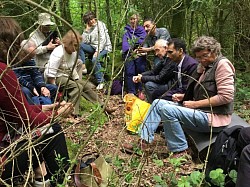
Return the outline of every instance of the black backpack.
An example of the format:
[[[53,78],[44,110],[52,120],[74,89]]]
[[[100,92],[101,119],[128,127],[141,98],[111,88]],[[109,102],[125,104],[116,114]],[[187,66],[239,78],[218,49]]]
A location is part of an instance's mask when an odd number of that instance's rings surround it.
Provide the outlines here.
[[[219,168],[223,169],[224,173],[224,174],[228,174],[231,170],[238,170],[239,159],[240,157],[240,152],[237,145],[238,137],[240,131],[243,127],[244,126],[237,125],[229,128],[226,128],[220,132],[216,139],[216,140],[213,145],[211,152],[209,156],[206,171],[206,180],[210,182],[210,178],[209,175],[210,171],[215,170]],[[230,178],[226,177],[226,184],[229,184],[226,186],[232,186],[232,182],[229,182]]]

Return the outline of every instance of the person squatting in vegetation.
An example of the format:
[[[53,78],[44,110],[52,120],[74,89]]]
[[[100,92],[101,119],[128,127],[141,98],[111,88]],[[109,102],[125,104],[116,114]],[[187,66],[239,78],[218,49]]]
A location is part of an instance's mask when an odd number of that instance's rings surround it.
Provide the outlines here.
[[[154,134],[161,121],[163,124],[164,132],[167,145],[169,150],[174,153],[172,157],[179,157],[187,154],[188,145],[183,128],[187,128],[194,131],[201,132],[210,132],[212,127],[214,132],[220,131],[226,126],[230,124],[233,111],[233,105],[235,86],[235,69],[231,62],[221,54],[221,46],[219,42],[212,37],[202,36],[195,40],[192,50],[198,60],[199,64],[192,76],[199,82],[197,82],[191,78],[187,90],[185,94],[172,94],[172,101],[169,101],[161,99],[154,100],[148,112],[142,125],[140,134],[141,138],[139,142],[142,149],[146,151],[148,144],[152,143],[154,139]],[[124,144],[122,148],[129,150],[133,149],[133,146],[129,144]],[[213,112],[211,112],[211,106]]]
[[[53,84],[46,84],[44,80],[43,75],[36,66],[35,63],[34,59],[36,47],[34,42],[31,40],[23,40],[21,43],[21,47],[28,53],[27,60],[15,69],[14,70],[19,82],[22,87],[23,92],[29,104],[35,104],[33,100],[32,101],[32,97],[36,96],[40,96],[40,95],[48,98],[51,104],[52,102],[53,104],[57,91],[57,86]]]
[[[146,36],[146,32],[142,26],[138,25],[139,21],[139,15],[137,14],[133,14],[130,18],[130,24],[126,25],[124,29],[125,30],[125,34],[123,35],[122,42],[122,54],[123,58],[125,61],[125,76],[127,91],[128,93],[132,93],[136,95],[138,91],[138,97],[143,100],[144,100],[144,96],[142,92],[142,84],[139,82],[135,83],[132,79],[135,75],[139,74],[145,71],[146,65],[146,59],[145,55],[141,56],[140,54],[136,54],[136,51],[138,47],[142,44]]]
[[[163,39],[168,41],[170,39],[170,35],[169,31],[165,28],[158,28],[157,29],[156,24],[153,19],[149,18],[145,18],[147,19],[144,19],[144,23],[143,25],[145,30],[147,34],[146,38],[144,42],[143,47],[140,47],[138,51],[140,53],[148,53],[154,51],[154,47],[155,43],[158,39]],[[153,66],[157,65],[161,60],[156,56],[154,56],[153,62]]]
[[[78,31],[73,31],[71,30],[66,33],[62,39],[62,45],[55,48],[51,54],[48,64],[46,66],[44,74],[49,84],[55,84],[60,86],[60,89],[64,89],[69,101],[75,104],[74,114],[79,116],[79,110],[80,100],[81,96],[94,103],[99,103],[103,106],[103,102],[100,99],[95,91],[93,90],[95,87],[92,83],[88,81],[82,80],[82,65],[77,59],[78,42],[81,42],[82,38]],[[73,66],[75,65],[76,60],[78,65]]]
[[[85,63],[85,59],[86,55],[90,55],[92,58],[92,63],[94,68],[95,76],[96,80],[98,84],[96,88],[98,90],[102,90],[104,87],[105,78],[104,80],[104,74],[102,71],[101,61],[108,53],[112,51],[112,46],[108,32],[108,30],[106,27],[105,23],[99,20],[97,20],[95,13],[91,11],[88,12],[84,14],[82,19],[83,21],[86,25],[86,27],[83,32],[82,36],[83,42],[81,42],[80,48],[79,52],[80,58],[83,64],[83,69],[86,73],[85,67],[86,69]]]
[[[36,52],[35,58],[36,66],[38,66],[40,71],[44,73],[44,68],[46,64],[47,64],[51,53],[57,46],[61,44],[61,42],[56,31],[52,31],[52,26],[56,25],[55,24],[55,23],[51,21],[51,15],[47,13],[40,13],[38,16],[38,20],[36,23],[38,24],[38,28],[30,34],[31,40],[33,40],[34,41],[37,48],[36,47],[35,54]]]
[[[23,93],[20,85],[14,72],[10,67],[25,60],[26,52],[20,48],[21,41],[24,39],[20,26],[14,19],[10,18],[0,17],[0,24],[2,27],[0,30],[0,72],[1,76],[0,81],[1,86],[0,93],[1,110],[0,131],[0,152],[1,160],[0,164],[1,172],[1,186],[4,182],[15,186],[14,181],[18,178],[26,178],[25,172],[34,170],[36,171],[40,169],[44,166],[46,167],[46,171],[36,173],[35,179],[45,180],[47,181],[42,183],[51,183],[51,186],[55,186],[58,184],[62,184],[69,164],[69,158],[64,135],[59,124],[52,122],[52,119],[62,115],[62,114],[71,112],[72,108],[71,103],[63,103],[56,111],[55,108],[59,104],[57,103],[50,105],[30,105],[27,101]],[[55,160],[59,154],[62,159],[60,164]],[[43,176],[39,175],[43,172]],[[43,131],[47,129],[46,133]],[[51,180],[53,175],[53,181]]]

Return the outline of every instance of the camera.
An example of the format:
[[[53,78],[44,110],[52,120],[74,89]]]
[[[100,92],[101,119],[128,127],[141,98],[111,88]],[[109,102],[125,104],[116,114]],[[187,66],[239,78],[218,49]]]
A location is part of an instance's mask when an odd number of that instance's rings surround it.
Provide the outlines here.
[[[56,31],[51,31],[46,39],[42,44],[42,46],[44,46],[48,45],[51,40],[52,40],[52,43],[55,44],[56,44],[56,38],[58,38],[58,32]]]

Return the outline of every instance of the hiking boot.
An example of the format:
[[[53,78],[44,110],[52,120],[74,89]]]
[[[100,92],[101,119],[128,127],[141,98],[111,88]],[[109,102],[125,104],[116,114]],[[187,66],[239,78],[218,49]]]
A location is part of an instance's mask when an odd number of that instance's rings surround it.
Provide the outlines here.
[[[122,151],[126,152],[127,153],[134,154],[138,154],[138,152],[136,152],[136,148],[137,150],[138,148],[142,151],[145,152],[149,152],[149,148],[150,144],[144,140],[143,139],[139,139],[138,143],[135,145],[136,144],[126,143],[122,144],[121,147]]]
[[[142,91],[139,91],[138,94],[138,98],[142,100],[145,100],[145,96]]]

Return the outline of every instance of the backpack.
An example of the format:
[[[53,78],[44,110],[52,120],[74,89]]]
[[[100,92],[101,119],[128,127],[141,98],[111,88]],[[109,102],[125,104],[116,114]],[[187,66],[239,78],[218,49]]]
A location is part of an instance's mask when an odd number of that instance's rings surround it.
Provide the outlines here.
[[[241,152],[238,149],[237,144],[239,132],[245,127],[238,125],[228,128],[226,128],[221,131],[217,137],[213,145],[211,152],[209,156],[205,176],[206,174],[206,180],[210,182],[210,178],[209,175],[210,171],[215,170],[220,167],[224,172],[224,174],[228,174],[231,170],[236,170],[237,172],[238,168],[239,160]],[[226,177],[226,186],[228,186],[232,185],[232,181],[230,181],[230,178]]]

